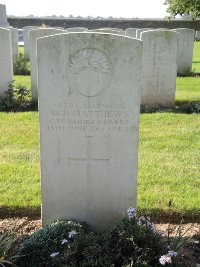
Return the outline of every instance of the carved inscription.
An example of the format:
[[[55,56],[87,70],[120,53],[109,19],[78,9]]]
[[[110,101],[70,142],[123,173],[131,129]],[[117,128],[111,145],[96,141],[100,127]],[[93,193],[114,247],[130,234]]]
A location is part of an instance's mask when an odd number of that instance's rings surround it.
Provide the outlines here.
[[[71,93],[75,91],[81,95],[87,97],[94,97],[100,94],[106,90],[110,84],[112,77],[111,65],[107,57],[103,52],[93,48],[86,48],[78,51],[74,54],[70,56],[69,61],[68,74],[69,81]]]
[[[82,104],[69,102],[71,103],[60,103],[54,104],[50,114],[50,118],[48,126],[48,130],[57,131],[82,132],[122,132],[130,130],[130,123],[129,114],[122,104],[107,105],[105,104],[94,104],[88,103]]]

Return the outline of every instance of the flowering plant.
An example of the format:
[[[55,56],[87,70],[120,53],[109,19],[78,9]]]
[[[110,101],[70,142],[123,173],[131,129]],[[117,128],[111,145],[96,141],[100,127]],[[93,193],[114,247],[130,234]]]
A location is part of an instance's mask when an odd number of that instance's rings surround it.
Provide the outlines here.
[[[172,200],[170,200],[168,204],[168,220],[167,239],[167,250],[168,252],[160,257],[159,261],[161,265],[176,266],[176,258],[178,254],[178,253],[183,246],[188,243],[190,238],[186,237],[185,236],[185,235],[187,232],[192,226],[185,230],[184,229],[184,228],[181,223],[176,230],[175,235],[175,236],[171,238],[170,236],[171,230],[170,223],[171,225],[171,214]]]

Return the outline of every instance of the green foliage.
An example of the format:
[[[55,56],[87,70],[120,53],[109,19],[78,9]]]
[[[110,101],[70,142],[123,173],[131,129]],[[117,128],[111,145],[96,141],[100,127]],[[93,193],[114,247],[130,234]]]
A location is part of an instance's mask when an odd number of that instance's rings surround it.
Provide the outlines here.
[[[0,267],[3,266],[9,266],[9,265],[3,265],[6,264],[6,260],[5,262],[4,259],[5,258],[8,251],[11,247],[11,246],[15,239],[16,238],[14,234],[12,233],[7,232],[3,233],[0,233]],[[7,262],[7,264],[9,264],[9,262]]]
[[[61,245],[62,240],[68,238],[68,233],[74,230],[81,236],[88,231],[87,225],[72,221],[60,221],[62,222],[57,222],[50,225],[40,230],[32,235],[30,239],[26,240],[20,252],[19,257],[16,258],[16,264],[22,267],[38,267],[57,266],[61,267],[57,261],[49,255],[59,251],[61,254],[65,246]]]
[[[7,111],[5,112],[12,111],[16,112],[14,111],[32,110],[34,107],[30,100],[31,98],[31,91],[24,86],[23,86],[19,84],[14,86],[14,81],[13,81],[8,84],[8,89],[3,97],[0,97],[0,111]]]
[[[15,57],[14,62],[13,60],[13,65],[14,75],[30,75],[30,65],[29,61],[25,59],[22,53],[19,53],[19,57]]]
[[[184,104],[190,104],[191,106],[196,103],[200,103],[200,92],[199,88],[200,78],[198,77],[177,77],[176,82],[176,104],[177,106],[181,106]]]
[[[62,267],[66,266],[71,267],[79,266],[96,267],[109,267],[113,266],[124,267],[132,266],[139,267],[154,267],[159,266],[159,257],[163,250],[163,243],[160,235],[152,231],[149,225],[153,226],[146,217],[142,224],[142,219],[130,218],[132,219],[123,218],[121,222],[113,227],[112,229],[102,233],[95,233],[89,230],[88,225],[70,221],[56,223],[46,227],[31,236],[29,240],[25,241],[22,249],[16,262],[20,267]],[[77,232],[73,237],[69,238],[69,233],[74,230]]]
[[[172,230],[171,228],[172,206],[173,200],[170,200],[168,204],[168,226],[167,233],[168,231],[167,238],[166,250],[169,252],[162,256],[161,256],[159,260],[162,265],[164,265],[167,263],[168,266],[175,267],[182,266],[182,263],[181,265],[179,264],[180,258],[178,254],[180,253],[181,248],[187,245],[191,239],[191,237],[189,237],[185,236],[187,232],[188,231],[193,227],[191,226],[185,230],[183,225],[180,223],[176,230],[175,235],[171,237],[170,235]]]
[[[168,7],[167,11],[173,16],[179,15],[178,14],[182,16],[186,14],[190,15],[192,19],[197,19],[195,18],[200,17],[200,0],[166,0],[165,3]]]

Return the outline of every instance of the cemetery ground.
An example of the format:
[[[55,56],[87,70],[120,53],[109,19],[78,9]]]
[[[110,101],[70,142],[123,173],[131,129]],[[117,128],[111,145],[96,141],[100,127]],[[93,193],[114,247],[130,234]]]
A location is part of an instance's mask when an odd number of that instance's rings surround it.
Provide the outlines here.
[[[200,230],[199,226],[200,216],[200,158],[199,154],[200,140],[200,114],[193,112],[191,114],[162,110],[151,113],[141,113],[140,122],[139,164],[137,209],[139,214],[148,214],[153,222],[161,223],[160,227],[166,230],[168,219],[168,209],[167,205],[169,200],[173,200],[172,215],[172,223],[177,224],[183,219],[183,223],[190,225],[196,223],[192,230],[188,233],[192,235],[196,233],[199,241]],[[40,214],[41,196],[40,189],[39,134],[38,111],[31,111],[33,112],[0,113],[0,134],[1,138],[0,147],[0,181],[1,185],[0,192],[1,197],[0,200],[0,229],[5,229],[12,230],[17,228],[18,233],[23,234],[29,234],[40,228],[41,224],[39,220]],[[195,75],[188,77],[177,77],[176,105],[179,107],[186,104],[191,105],[195,104],[200,113],[200,62],[199,60],[200,42],[196,42],[195,45],[193,61],[193,70]],[[15,76],[15,84],[21,84],[30,89],[30,76]],[[188,248],[186,254],[190,260],[192,265],[196,260],[191,255],[194,244],[192,243]],[[186,266],[196,266],[187,264]],[[199,253],[196,257],[200,257]]]

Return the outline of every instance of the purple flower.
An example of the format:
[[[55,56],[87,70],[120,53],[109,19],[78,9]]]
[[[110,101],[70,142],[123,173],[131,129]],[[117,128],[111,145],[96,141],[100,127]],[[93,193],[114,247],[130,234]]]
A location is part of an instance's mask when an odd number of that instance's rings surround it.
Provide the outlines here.
[[[177,252],[176,252],[172,250],[168,251],[168,254],[166,254],[170,257],[174,257],[172,256],[176,257],[177,256]]]
[[[55,252],[51,254],[50,253],[50,257],[55,257],[59,255],[59,252]]]
[[[129,220],[130,220],[134,218],[136,218],[136,209],[131,207],[130,206],[127,210],[127,215]]]

